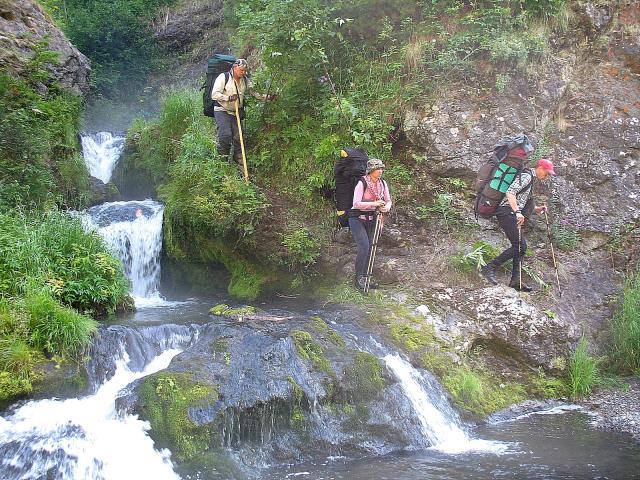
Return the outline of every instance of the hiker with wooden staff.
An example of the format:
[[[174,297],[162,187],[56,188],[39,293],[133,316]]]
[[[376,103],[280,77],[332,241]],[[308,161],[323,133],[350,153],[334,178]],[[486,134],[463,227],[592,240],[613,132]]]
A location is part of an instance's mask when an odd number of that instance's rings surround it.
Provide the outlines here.
[[[214,116],[217,126],[217,143],[218,153],[224,157],[229,155],[233,145],[233,157],[236,162],[243,165],[245,179],[248,183],[248,174],[241,123],[245,115],[244,108],[245,97],[247,93],[262,101],[275,99],[275,95],[264,95],[252,90],[253,83],[247,75],[248,65],[246,59],[240,59],[235,60],[229,72],[223,72],[216,79],[211,92],[211,97],[216,103],[214,110]]]

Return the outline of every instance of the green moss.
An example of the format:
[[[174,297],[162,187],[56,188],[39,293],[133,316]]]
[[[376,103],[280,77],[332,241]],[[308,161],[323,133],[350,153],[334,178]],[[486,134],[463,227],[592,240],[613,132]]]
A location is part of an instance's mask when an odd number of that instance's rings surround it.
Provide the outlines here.
[[[265,290],[267,286],[275,281],[275,275],[255,263],[238,251],[234,250],[224,239],[216,238],[208,238],[202,235],[196,235],[193,239],[176,236],[174,232],[179,231],[180,227],[169,225],[169,219],[167,219],[164,226],[166,250],[169,256],[177,260],[188,260],[194,262],[222,264],[231,276],[228,287],[228,291],[233,297],[250,301],[254,300]]]
[[[447,356],[443,351],[433,349],[435,350],[430,350],[424,353],[421,358],[421,363],[423,367],[441,378],[445,375],[454,364],[453,360]]]
[[[30,378],[25,378],[13,373],[6,371],[0,371],[0,402],[2,402],[22,396],[30,393],[33,391],[33,387]]]
[[[242,307],[232,308],[225,304],[218,304],[210,309],[209,313],[213,315],[232,317],[241,316],[249,314],[253,314],[257,313],[261,311],[259,308],[247,305]]]
[[[302,405],[305,398],[305,395],[303,390],[291,376],[289,376],[287,381],[291,384],[292,390],[292,396],[290,414],[290,423],[292,428],[299,431],[304,429],[306,422],[306,417]]]
[[[367,352],[357,352],[352,364],[345,370],[344,381],[348,385],[350,401],[355,402],[366,402],[376,398],[379,394],[387,385],[387,380],[383,377],[384,368],[378,358]]]
[[[313,329],[318,333],[325,339],[338,347],[343,348],[346,346],[345,342],[341,336],[333,329],[321,318],[317,316],[313,316],[315,317],[311,317],[312,325]]]
[[[451,372],[442,379],[445,387],[453,397],[457,405],[482,417],[513,404],[521,402],[527,398],[527,393],[525,387],[519,383],[507,382],[501,382],[489,373],[479,370],[472,370],[467,366],[458,366],[453,368]]]
[[[390,327],[391,338],[400,346],[410,351],[416,351],[434,344],[436,341],[435,334],[432,326],[424,324],[414,324],[419,328],[414,328],[413,326],[406,324],[397,324]]]
[[[189,374],[177,373],[159,373],[148,377],[144,380],[140,393],[142,416],[150,422],[153,436],[160,446],[170,448],[180,462],[193,458],[207,450],[211,443],[212,432],[210,425],[198,426],[189,417],[188,411],[190,407],[211,404],[217,400],[218,396],[216,389],[209,385],[205,385],[194,382]]]
[[[298,353],[303,359],[311,361],[316,369],[331,375],[335,375],[330,363],[325,355],[321,345],[316,341],[313,338],[309,332],[297,330],[290,333]]]
[[[348,404],[343,407],[344,413],[348,416],[343,425],[346,430],[357,431],[361,431],[363,427],[368,421],[370,417],[370,413],[368,407],[363,404],[358,404],[354,405]]]
[[[569,392],[569,388],[567,384],[563,379],[547,375],[540,369],[536,375],[532,375],[529,380],[529,390],[532,395],[541,398],[558,398],[568,396]]]

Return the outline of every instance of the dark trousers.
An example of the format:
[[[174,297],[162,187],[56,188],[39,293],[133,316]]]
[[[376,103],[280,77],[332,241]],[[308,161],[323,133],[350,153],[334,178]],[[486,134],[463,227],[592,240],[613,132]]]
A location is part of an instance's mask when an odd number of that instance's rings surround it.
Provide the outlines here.
[[[356,217],[351,217],[349,220],[349,227],[357,246],[357,250],[355,266],[356,278],[367,275],[366,274],[368,263],[370,247],[372,242],[375,228],[375,220],[363,220]]]
[[[223,156],[228,156],[230,152],[231,146],[233,144],[235,158],[241,158],[241,150],[240,137],[236,117],[224,111],[215,111],[214,116],[217,126],[217,143],[218,153]]]
[[[511,206],[503,206],[498,208],[496,215],[498,222],[511,244],[511,246],[505,250],[490,263],[497,268],[510,259],[512,259],[512,281],[519,277],[519,269],[521,258],[525,255],[526,249],[526,240],[521,235],[520,242],[520,248],[518,252],[518,228],[516,216],[512,211]]]

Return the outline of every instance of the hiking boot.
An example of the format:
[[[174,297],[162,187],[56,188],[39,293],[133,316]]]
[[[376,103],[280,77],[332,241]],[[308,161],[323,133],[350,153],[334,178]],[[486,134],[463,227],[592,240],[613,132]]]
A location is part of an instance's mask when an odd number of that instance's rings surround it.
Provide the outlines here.
[[[490,263],[486,265],[482,267],[481,266],[480,272],[483,277],[493,285],[497,285],[498,283],[496,276],[496,270],[494,266]]]
[[[512,279],[509,284],[509,287],[513,288],[518,291],[525,292],[529,292],[533,291],[533,288],[525,284],[524,281],[521,285],[518,279]]]
[[[366,284],[366,277],[364,276],[357,276],[355,280],[355,287],[359,290],[363,292]]]
[[[243,159],[242,154],[236,155],[234,153],[233,157],[234,161],[239,165],[242,166],[243,164]]]

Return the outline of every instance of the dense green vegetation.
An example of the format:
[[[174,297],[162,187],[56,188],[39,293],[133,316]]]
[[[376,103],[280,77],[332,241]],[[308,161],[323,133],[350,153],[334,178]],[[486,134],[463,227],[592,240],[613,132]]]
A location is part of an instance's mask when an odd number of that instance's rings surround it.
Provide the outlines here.
[[[108,253],[101,238],[95,233],[85,233],[79,220],[53,210],[44,213],[15,211],[0,214],[0,401],[33,390],[33,381],[39,378],[37,365],[47,357],[62,360],[75,360],[81,358],[89,344],[98,324],[88,314],[113,311],[128,300],[128,285],[122,271],[122,265]]]
[[[619,371],[623,373],[640,375],[640,272],[628,278],[624,291],[622,303],[612,322],[612,337],[611,358],[613,366]]]
[[[98,92],[111,97],[121,96],[136,90],[135,86],[142,88],[144,78],[154,67],[158,66],[161,55],[150,26],[160,7],[173,4],[176,0],[40,0],[72,42],[81,52],[88,56],[92,63],[92,83]]]
[[[260,60],[252,75],[258,91],[278,94],[275,102],[249,104],[245,130],[252,186],[246,189],[238,180],[236,168],[225,163],[216,154],[212,122],[201,115],[200,100],[193,91],[168,94],[157,122],[136,121],[129,133],[127,167],[140,182],[154,183],[167,207],[167,252],[175,258],[223,263],[236,279],[241,271],[273,270],[293,276],[288,286],[300,289],[314,272],[314,264],[329,243],[332,215],[333,165],[338,151],[345,146],[358,146],[379,157],[389,160],[401,117],[408,107],[436,97],[440,88],[453,81],[471,81],[485,62],[493,65],[492,75],[504,85],[511,73],[521,70],[547,53],[545,30],[532,26],[544,21],[548,27],[565,2],[492,0],[470,5],[454,0],[409,3],[366,0],[356,2],[239,0],[225,4],[227,26],[235,27],[235,50],[237,54],[258,53]],[[385,174],[399,200],[421,206],[412,184],[415,159],[396,156]],[[464,184],[450,184],[451,193],[424,207],[427,216],[439,218],[447,229],[460,221],[453,213],[462,199]],[[232,288],[246,298],[255,297],[267,282],[256,277],[248,288]],[[257,265],[247,267],[246,254],[250,252]],[[273,222],[263,222],[273,214]],[[197,244],[206,248],[187,248]]]
[[[26,65],[22,79],[12,76],[5,69],[0,70],[0,402],[30,392],[39,378],[39,365],[49,357],[60,361],[81,359],[89,344],[98,324],[88,315],[114,311],[128,300],[128,287],[121,265],[107,250],[101,238],[95,233],[85,233],[80,221],[60,212],[58,208],[83,208],[90,198],[89,177],[80,152],[78,136],[82,99],[62,90],[52,77],[49,67],[56,64],[58,55],[48,50],[45,42],[34,46],[35,55]]]
[[[0,210],[22,206],[45,209],[56,204],[77,207],[84,206],[89,196],[88,174],[80,153],[77,135],[81,110],[81,99],[59,88],[52,78],[47,66],[57,63],[57,54],[48,50],[46,44],[40,43],[35,46],[35,57],[25,65],[25,73],[23,79],[11,77],[4,69],[0,69]],[[47,85],[45,94],[39,93],[40,85]]]

